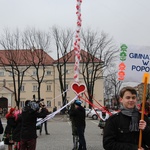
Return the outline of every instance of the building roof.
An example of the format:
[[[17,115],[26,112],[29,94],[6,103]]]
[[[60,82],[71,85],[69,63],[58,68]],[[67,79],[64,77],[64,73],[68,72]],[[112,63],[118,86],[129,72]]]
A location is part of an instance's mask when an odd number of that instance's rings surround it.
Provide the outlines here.
[[[94,63],[98,62],[96,63],[101,62],[102,62],[102,61],[94,56],[91,56],[93,55],[89,53],[84,50],[81,50],[80,52],[81,58],[80,62],[83,63],[81,62],[96,62]],[[61,63],[63,63],[65,59],[66,61],[67,59],[67,63],[74,63],[75,61],[75,51],[73,50],[71,51],[59,59],[53,62],[56,63],[59,61]],[[83,60],[84,58],[84,61]]]
[[[40,65],[44,64],[45,65],[53,65],[53,63],[58,63],[58,61],[63,64],[64,60],[68,63],[74,63],[75,61],[75,51],[73,50],[69,52],[65,55],[59,59],[55,60],[44,51],[41,49],[29,50],[25,49],[21,49],[19,50],[0,50],[0,65],[9,65],[15,62],[17,65],[22,66],[30,65],[34,62],[36,64],[38,64],[40,61]],[[83,62],[102,62],[102,61],[91,54],[85,51],[86,50],[81,50],[80,52],[81,58],[80,62],[82,63]],[[84,58],[84,61],[83,60]]]
[[[10,89],[10,88],[3,86],[4,87],[0,87],[0,93],[2,94],[9,93],[13,93],[15,92]]]
[[[42,65],[40,64],[48,65],[52,65],[54,61],[55,60],[46,53],[46,52],[41,49],[36,49],[32,51],[32,50],[21,49],[19,50],[0,50],[0,65],[9,65],[15,63],[18,65],[23,66],[27,65],[31,65],[34,62],[36,64],[40,63],[38,64]]]

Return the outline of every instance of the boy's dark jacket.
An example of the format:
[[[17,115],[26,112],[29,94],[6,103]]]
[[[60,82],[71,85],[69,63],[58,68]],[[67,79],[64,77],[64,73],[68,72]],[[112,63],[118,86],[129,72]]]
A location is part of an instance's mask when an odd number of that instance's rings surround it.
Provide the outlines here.
[[[107,120],[106,125],[104,129],[103,144],[104,149],[107,150],[138,150],[139,132],[130,132],[129,130],[129,126],[131,118],[131,117],[123,115],[121,112],[118,113],[112,116]],[[143,130],[142,139],[142,147],[146,149],[144,150],[148,150],[148,148],[146,148],[146,145],[150,147],[150,125],[147,117],[146,115],[144,119],[147,123],[147,124],[146,128]],[[141,116],[139,112],[139,121]]]

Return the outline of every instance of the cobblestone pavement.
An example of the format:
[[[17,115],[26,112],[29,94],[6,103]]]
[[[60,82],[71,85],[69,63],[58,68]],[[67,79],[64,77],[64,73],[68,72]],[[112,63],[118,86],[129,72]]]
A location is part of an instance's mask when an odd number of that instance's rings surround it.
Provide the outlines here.
[[[39,135],[39,130],[37,130],[37,136],[38,134],[37,142],[37,146],[36,150],[72,150],[73,146],[72,137],[71,124],[69,120],[66,116],[60,115],[56,115],[54,118],[48,121],[48,130],[50,134],[51,135],[45,135],[44,125],[43,128],[42,135]],[[86,120],[86,124],[85,137],[87,146],[87,150],[104,150],[102,146],[102,137],[101,133],[102,131],[98,126],[98,120],[94,120],[87,118]],[[3,124],[4,122],[4,128],[6,124],[6,119],[2,119]],[[7,145],[6,148],[7,150]]]
[[[71,126],[69,119],[65,117],[65,118],[62,116],[57,116],[52,119],[48,121],[48,128],[50,135],[45,135],[45,131],[43,129],[43,131],[42,135],[39,135],[38,131],[37,133],[38,137],[37,142],[37,150],[72,150],[73,145],[72,141],[72,137]],[[92,120],[88,118],[86,120],[86,124],[85,137],[87,145],[87,150],[104,150],[102,147],[102,140],[101,129],[97,126],[98,124],[98,120]],[[44,129],[44,125],[43,128]]]

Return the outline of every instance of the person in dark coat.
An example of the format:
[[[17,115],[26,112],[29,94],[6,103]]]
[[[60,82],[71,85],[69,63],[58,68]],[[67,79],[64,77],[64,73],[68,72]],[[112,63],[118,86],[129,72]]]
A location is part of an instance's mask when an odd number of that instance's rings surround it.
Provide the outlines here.
[[[14,114],[15,108],[10,108],[9,112],[6,114],[7,124],[5,128],[4,135],[4,142],[7,146],[8,144],[8,150],[12,150],[12,145],[14,145],[14,142],[12,138],[14,130],[16,126],[16,123]]]
[[[71,112],[75,110],[75,105],[76,104],[72,103],[69,110],[69,114],[70,119],[71,123],[72,130],[73,142],[73,149],[71,150],[76,150],[77,148],[77,143],[76,145],[78,138],[78,134],[77,129],[75,125],[75,123],[74,116],[71,116],[70,114],[73,113]]]
[[[137,108],[136,107],[137,97],[137,93],[135,89],[131,87],[125,87],[121,89],[120,94],[120,102],[122,103],[122,107],[120,112],[109,117],[109,118],[106,122],[106,124],[104,130],[103,142],[103,146],[105,150],[148,150],[150,146],[150,128],[147,116],[145,114],[144,119],[145,120],[141,120],[141,115]],[[139,135],[139,130],[142,130],[142,146],[139,148],[138,149]]]
[[[79,100],[75,100],[74,105],[75,103],[75,109],[70,112],[70,117],[72,117],[74,121],[74,124],[77,129],[78,134],[79,138],[79,146],[78,150],[86,150],[86,143],[84,135],[86,124],[85,120],[86,114],[85,116],[85,111],[84,107],[81,106],[81,103],[83,103]]]
[[[49,112],[44,103],[42,103],[40,104],[41,108],[40,113],[41,113],[43,117],[41,118],[45,118],[49,113]],[[50,133],[48,133],[47,125],[47,121],[43,121],[45,122],[41,124],[40,133],[41,136],[43,125],[44,124],[45,129],[45,133],[46,135],[50,135]]]
[[[36,148],[36,141],[37,137],[36,130],[36,126],[37,118],[43,117],[39,114],[41,113],[38,113],[39,107],[38,108],[36,102],[31,102],[30,100],[26,100],[25,105],[25,106],[22,110],[22,119],[21,136],[21,150],[35,150]]]
[[[0,134],[3,134],[4,129],[0,118]]]
[[[14,130],[12,138],[15,143],[14,149],[19,150],[20,150],[20,143],[21,139],[20,136],[22,124],[22,117],[20,112],[19,114],[17,114],[16,118],[15,122],[16,120],[16,126]]]

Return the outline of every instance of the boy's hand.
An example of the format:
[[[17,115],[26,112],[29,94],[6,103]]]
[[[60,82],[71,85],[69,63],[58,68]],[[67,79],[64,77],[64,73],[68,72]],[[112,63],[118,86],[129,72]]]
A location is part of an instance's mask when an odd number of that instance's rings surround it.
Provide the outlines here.
[[[139,129],[144,130],[146,126],[146,122],[144,120],[140,120],[139,125]]]

